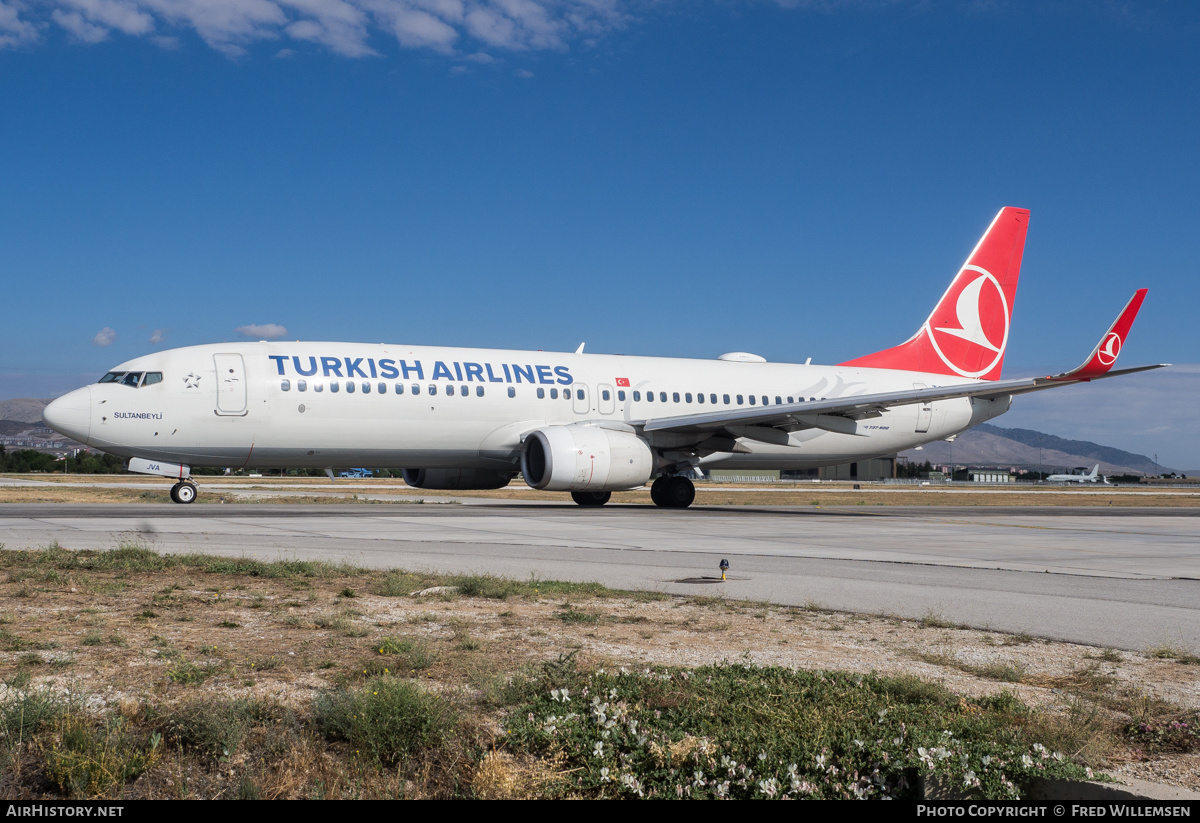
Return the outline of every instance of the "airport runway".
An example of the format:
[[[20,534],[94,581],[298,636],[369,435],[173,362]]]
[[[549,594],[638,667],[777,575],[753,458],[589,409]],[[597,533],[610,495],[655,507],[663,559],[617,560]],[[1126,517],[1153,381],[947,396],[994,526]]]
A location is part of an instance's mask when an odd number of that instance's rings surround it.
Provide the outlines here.
[[[490,500],[475,506],[469,499],[460,504],[362,505],[225,505],[7,504],[0,508],[0,541],[7,549],[34,548],[55,541],[69,549],[107,549],[131,539],[163,552],[199,552],[273,559],[321,559],[367,566],[594,581],[614,587],[716,596],[917,618],[932,614],[954,623],[1131,650],[1167,645],[1200,654],[1200,509],[929,508],[697,507],[680,511],[631,506],[582,509],[577,506]],[[730,561],[729,581],[718,582],[720,559]]]

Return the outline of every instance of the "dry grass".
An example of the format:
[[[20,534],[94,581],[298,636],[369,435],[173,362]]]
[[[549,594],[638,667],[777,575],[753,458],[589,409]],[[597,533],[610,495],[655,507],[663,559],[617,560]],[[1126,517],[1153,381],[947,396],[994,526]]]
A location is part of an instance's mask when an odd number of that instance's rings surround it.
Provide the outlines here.
[[[1119,730],[1140,712],[1159,718],[1200,709],[1194,666],[1161,657],[1103,654],[1085,647],[929,624],[706,598],[650,598],[585,587],[532,586],[489,579],[460,580],[480,596],[407,597],[412,592],[452,580],[399,572],[373,572],[327,567],[269,575],[206,571],[199,566],[144,567],[118,563],[85,567],[18,562],[13,553],[0,587],[0,679],[12,687],[71,691],[93,711],[107,711],[130,721],[128,747],[148,762],[145,773],[115,793],[121,797],[174,798],[243,797],[534,797],[559,779],[554,762],[517,758],[496,743],[514,673],[573,652],[588,666],[700,665],[727,660],[752,660],[759,664],[921,676],[969,696],[1015,694],[1046,711],[1043,730],[1093,764],[1129,760]],[[305,723],[320,695],[400,675],[455,705],[464,719],[460,741],[396,767],[379,769],[358,758],[351,744],[317,738]],[[9,750],[0,789],[9,799],[58,796],[42,784],[52,732],[37,746]],[[151,734],[161,734],[163,743],[151,749]],[[196,720],[196,705],[212,709]],[[188,735],[177,725],[191,717]]]

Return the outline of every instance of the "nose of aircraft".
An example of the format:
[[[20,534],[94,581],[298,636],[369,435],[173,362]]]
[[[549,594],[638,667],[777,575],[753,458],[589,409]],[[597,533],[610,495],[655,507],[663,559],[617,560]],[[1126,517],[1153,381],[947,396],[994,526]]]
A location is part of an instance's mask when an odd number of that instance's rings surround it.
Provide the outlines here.
[[[43,420],[46,425],[58,432],[80,442],[87,443],[90,435],[91,387],[84,387],[73,391],[51,402],[43,411]]]

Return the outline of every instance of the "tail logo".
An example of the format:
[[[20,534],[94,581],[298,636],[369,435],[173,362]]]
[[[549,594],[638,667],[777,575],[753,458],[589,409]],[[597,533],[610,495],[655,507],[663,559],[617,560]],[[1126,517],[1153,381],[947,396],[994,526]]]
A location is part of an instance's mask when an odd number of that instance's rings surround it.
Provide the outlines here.
[[[1110,332],[1102,342],[1097,351],[1097,355],[1099,362],[1103,365],[1108,366],[1112,364],[1116,361],[1122,346],[1122,341],[1119,335],[1115,332]]]
[[[978,378],[990,373],[1003,358],[1009,332],[1010,314],[1006,296],[998,281],[989,271],[974,265],[965,265],[957,280],[962,282],[956,298],[953,285],[924,326],[934,349],[944,364],[955,373],[965,377]],[[967,272],[977,272],[978,276],[970,278]],[[994,337],[999,337],[999,343],[992,342]]]

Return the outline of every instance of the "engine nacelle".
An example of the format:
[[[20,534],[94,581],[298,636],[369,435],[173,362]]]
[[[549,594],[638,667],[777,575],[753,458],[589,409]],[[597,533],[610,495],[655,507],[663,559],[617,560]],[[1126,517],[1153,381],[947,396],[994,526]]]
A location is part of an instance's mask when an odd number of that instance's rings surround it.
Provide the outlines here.
[[[474,490],[497,489],[508,485],[512,478],[511,473],[480,469],[404,469],[402,473],[406,484],[416,488],[436,490]]]
[[[525,437],[521,454],[521,467],[525,482],[532,488],[555,491],[609,491],[639,487],[649,479],[655,467],[654,454],[647,442],[634,434],[585,425],[550,426],[536,430]]]

